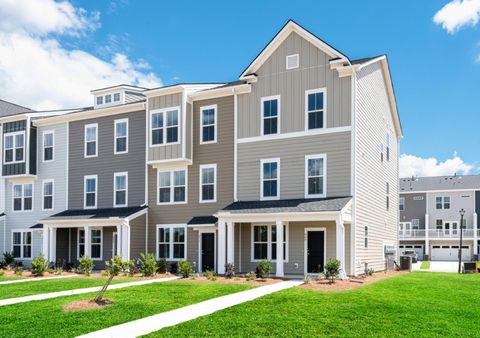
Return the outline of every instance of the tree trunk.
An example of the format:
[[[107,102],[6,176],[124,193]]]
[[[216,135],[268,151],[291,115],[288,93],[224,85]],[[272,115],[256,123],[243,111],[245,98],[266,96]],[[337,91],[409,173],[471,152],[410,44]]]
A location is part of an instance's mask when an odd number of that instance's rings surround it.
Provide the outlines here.
[[[111,283],[111,282],[115,276],[114,275],[110,275],[106,282],[101,289],[97,294],[94,299],[94,302],[98,303],[99,302],[102,300],[104,295],[108,288]]]

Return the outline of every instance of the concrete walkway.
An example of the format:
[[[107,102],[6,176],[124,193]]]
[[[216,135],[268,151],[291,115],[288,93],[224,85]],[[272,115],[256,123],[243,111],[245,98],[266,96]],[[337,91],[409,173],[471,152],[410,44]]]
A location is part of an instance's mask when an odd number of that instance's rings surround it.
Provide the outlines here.
[[[7,281],[0,282],[0,285],[11,284],[18,283],[31,282],[38,281],[55,279],[70,278],[74,277],[78,277],[80,276],[75,274],[73,275],[56,276],[50,277],[35,277],[22,279]]]
[[[430,268],[428,269],[421,269],[421,261],[417,262],[419,263],[413,263],[413,271],[430,272],[441,272],[454,273],[458,273],[458,260],[457,262],[453,261],[431,261],[430,264]]]
[[[112,337],[119,338],[136,337],[148,334],[159,330],[166,327],[172,326],[210,314],[269,294],[297,286],[304,283],[300,280],[291,280],[269,285],[216,298],[205,301],[170,311],[151,316],[104,329],[87,334],[79,337],[98,338]]]
[[[101,289],[102,285],[97,287],[94,287],[79,289],[68,290],[50,293],[40,294],[34,295],[8,299],[0,300],[0,306],[3,306],[21,303],[33,301],[42,300],[74,295],[97,292]],[[167,278],[163,278],[153,279],[131,282],[115,284],[109,286],[108,290],[112,290],[125,288],[134,286],[138,286],[150,284],[175,280],[181,277],[169,277]]]

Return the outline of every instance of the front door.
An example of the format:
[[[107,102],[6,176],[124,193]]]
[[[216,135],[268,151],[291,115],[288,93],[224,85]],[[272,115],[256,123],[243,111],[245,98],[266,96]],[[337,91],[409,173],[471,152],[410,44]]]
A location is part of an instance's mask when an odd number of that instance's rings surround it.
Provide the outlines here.
[[[215,267],[215,233],[201,233],[201,262],[202,266],[201,267],[203,272],[208,271],[206,270],[214,271]]]
[[[324,271],[325,253],[325,231],[307,231],[307,245],[306,249],[307,267],[307,273],[318,273]]]

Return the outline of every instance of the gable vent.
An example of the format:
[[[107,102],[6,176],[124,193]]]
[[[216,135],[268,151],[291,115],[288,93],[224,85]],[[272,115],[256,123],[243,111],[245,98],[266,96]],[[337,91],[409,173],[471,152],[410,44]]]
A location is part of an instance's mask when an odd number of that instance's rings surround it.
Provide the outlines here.
[[[298,68],[299,66],[299,54],[295,54],[293,55],[288,55],[286,58],[286,70]]]

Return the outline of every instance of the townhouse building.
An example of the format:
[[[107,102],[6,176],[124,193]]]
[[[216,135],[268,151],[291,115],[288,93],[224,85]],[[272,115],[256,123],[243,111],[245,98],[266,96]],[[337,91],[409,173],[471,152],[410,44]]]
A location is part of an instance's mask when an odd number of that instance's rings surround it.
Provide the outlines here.
[[[398,147],[402,132],[386,55],[353,60],[294,22],[289,21],[242,72],[238,80],[227,83],[180,84],[151,89],[122,85],[92,91],[94,107],[37,119],[26,124],[42,134],[54,130],[55,158],[60,160],[58,178],[51,169],[30,174],[32,182],[55,181],[54,209],[22,222],[24,230],[36,224],[41,242],[38,248],[49,260],[74,262],[83,255],[93,256],[97,268],[103,268],[103,262],[117,254],[128,260],[137,258],[141,252],[150,252],[172,264],[182,259],[188,260],[199,273],[208,270],[225,273],[225,264],[232,263],[238,273],[253,271],[261,259],[271,260],[275,276],[298,275],[321,272],[329,258],[340,259],[343,275],[357,275],[368,269],[383,270],[392,266],[398,241]],[[57,181],[62,181],[64,185],[57,204]],[[42,169],[38,157],[30,161]],[[48,152],[43,142],[38,151]]]
[[[400,240],[399,245],[401,253],[407,250],[415,250],[419,259],[432,260],[457,260],[460,246],[460,227],[461,219],[460,210],[464,210],[462,257],[463,261],[471,261],[478,252],[478,239],[479,235],[478,226],[480,210],[480,175],[454,175],[454,176],[420,177],[404,178],[400,179],[400,196],[399,201],[400,219],[399,228]]]

